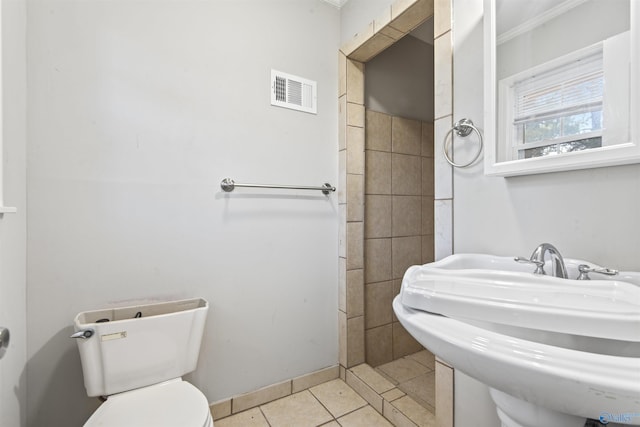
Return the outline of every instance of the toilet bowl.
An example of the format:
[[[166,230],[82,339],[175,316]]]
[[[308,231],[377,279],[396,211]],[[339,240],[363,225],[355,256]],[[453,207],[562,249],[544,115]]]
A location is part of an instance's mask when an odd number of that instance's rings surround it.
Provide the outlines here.
[[[151,426],[156,427],[175,427],[179,426],[192,427],[213,427],[213,423],[207,400],[203,394],[195,387],[189,383],[180,379],[176,379],[140,389],[111,396],[98,408],[84,425],[86,427],[112,426],[131,427]]]
[[[174,301],[84,312],[77,315],[74,321],[75,333],[71,336],[77,340],[82,366],[85,386],[88,396],[102,396],[107,398],[85,423],[84,427],[212,427],[213,423],[207,399],[195,386],[183,380],[182,376],[196,369],[208,306],[206,299],[196,299]]]

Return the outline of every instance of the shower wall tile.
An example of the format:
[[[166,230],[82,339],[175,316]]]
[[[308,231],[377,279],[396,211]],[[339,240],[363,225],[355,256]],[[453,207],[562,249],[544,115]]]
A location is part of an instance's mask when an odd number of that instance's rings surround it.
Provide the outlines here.
[[[381,33],[395,40],[399,40],[400,39],[406,35],[406,33],[398,30],[390,26],[386,26],[380,30],[380,34]]]
[[[392,238],[392,276],[394,279],[403,277],[407,268],[413,265],[419,265],[421,262],[421,248],[422,242],[421,236],[411,236],[409,237],[396,237]]]
[[[395,341],[396,353],[401,353],[415,347],[415,343],[399,332],[394,337],[392,324],[397,321],[391,307],[392,300],[399,292],[403,275],[409,265],[422,264],[423,252],[433,255],[433,248],[422,247],[433,239],[433,140],[434,126],[432,122],[422,122],[367,110],[365,114],[366,119],[365,168],[365,307],[366,354],[367,363],[374,365],[392,360]],[[379,341],[387,344],[378,346]]]
[[[434,5],[434,38],[438,37],[444,33],[451,30],[451,4],[452,0],[435,0]]]
[[[432,16],[434,12],[434,4],[433,0],[397,0],[391,5],[392,13],[392,27],[400,31],[407,33],[409,32],[423,22],[426,16]]]
[[[339,332],[338,336],[339,340],[339,364],[346,367],[347,365],[348,340],[347,327],[347,317],[345,312],[338,310],[338,322]]]
[[[422,231],[422,196],[393,196],[392,203],[393,208],[392,221],[392,237],[421,235]]]
[[[408,119],[400,117],[392,117],[392,152],[413,155],[421,155],[421,149],[422,127],[420,121]]]
[[[366,110],[366,150],[373,150],[391,152],[392,130],[392,117],[386,114],[377,112],[370,110]]]
[[[351,103],[347,103],[347,125],[351,126],[360,127],[365,127],[365,110],[364,105]]]
[[[392,325],[393,343],[393,358],[394,360],[422,350],[423,348],[404,328],[400,323],[396,322]]]
[[[435,406],[436,410],[436,425],[439,427],[454,427],[454,404],[453,400],[454,392],[454,370],[450,367],[437,360],[436,363],[435,373],[436,381],[435,379],[436,388],[435,392],[436,398]]]
[[[347,254],[347,232],[346,209],[346,204],[339,204],[338,208],[339,220],[339,228],[338,226],[339,234],[338,248],[339,250],[339,257],[346,258]]]
[[[393,195],[422,195],[421,182],[421,157],[415,156],[392,153],[392,158],[391,190]]]
[[[392,293],[394,299],[400,292],[402,283],[402,279],[394,279],[392,282]],[[397,321],[397,319],[393,319],[396,321]]]
[[[453,239],[452,216],[452,199],[445,199],[443,200],[435,200],[434,220],[435,226],[434,242],[435,252],[434,254],[435,260],[439,260],[453,253],[452,243]]]
[[[453,180],[452,167],[446,161],[443,154],[443,149],[444,139],[452,126],[452,117],[449,115],[435,121],[435,142],[434,173],[434,195],[436,199],[449,199],[453,197]]]
[[[451,33],[450,31],[434,40],[434,95],[436,99],[434,115],[436,119],[440,118],[451,113],[452,109],[452,63],[451,59],[452,55],[451,44]]]
[[[347,222],[364,221],[364,176],[362,175],[347,174]]]
[[[363,243],[364,241],[363,222],[347,222],[346,227],[347,231],[346,235],[347,241],[346,255],[347,263],[347,270],[359,269],[363,268]]]
[[[366,194],[377,194],[390,195],[392,188],[392,157],[391,153],[367,150],[366,155],[365,191]]]
[[[357,269],[346,271],[346,308],[347,318],[355,317],[364,315],[364,269]]]
[[[434,176],[434,158],[422,157],[422,196],[434,196],[435,185]]]
[[[346,150],[342,150],[338,152],[338,163],[339,161],[338,176],[337,195],[339,204],[343,204],[347,202],[347,169],[346,160],[347,158],[346,154]]]
[[[364,105],[364,70],[365,66],[362,62],[354,61],[348,58],[347,59],[347,67],[346,71],[347,85],[347,102]]]
[[[419,0],[395,0],[391,5],[391,9],[392,19],[395,19],[405,12]]]
[[[365,220],[364,224],[365,230],[365,239],[372,238],[392,237],[392,200],[391,196],[385,195],[365,195]]]
[[[428,235],[422,235],[422,259],[421,264],[431,263],[435,261],[434,242],[434,237],[433,233]]]
[[[368,329],[392,323],[392,281],[386,281],[384,282],[372,283],[365,285],[365,311],[367,314],[365,321],[365,328]]]
[[[434,235],[434,200],[433,196],[427,196],[422,198],[422,226],[421,235]]]
[[[391,279],[392,271],[392,242],[390,238],[385,238],[381,239],[365,239],[365,282],[368,284],[374,282],[386,281]]]
[[[373,35],[366,45],[364,45],[354,51],[350,56],[352,58],[358,61],[366,62],[393,44],[396,41],[382,32],[380,32]]]
[[[364,128],[355,127],[351,126],[347,126],[347,140],[346,144],[347,148],[347,172],[353,174],[364,174]]]
[[[434,158],[434,126],[433,122],[422,122],[422,127],[421,132],[422,134],[421,138],[422,150],[421,155],[424,157]]]
[[[367,364],[374,367],[393,361],[393,346],[392,327],[391,323],[386,325],[366,330],[366,346]]]
[[[339,150],[346,150],[347,132],[347,106],[346,95],[338,99],[339,118],[338,127],[338,136]]]
[[[400,292],[402,284],[402,279],[395,279],[393,280],[392,281],[392,298],[395,298]],[[396,316],[392,309],[392,322],[397,322],[399,321]]]
[[[339,258],[338,269],[339,267],[339,272],[338,277],[339,281],[338,296],[338,308],[340,311],[347,312],[347,281],[346,258]],[[352,271],[357,271],[356,269]]]
[[[339,58],[338,59],[338,76],[339,80],[338,89],[338,96],[339,98],[346,95],[347,87],[347,80],[346,76],[347,64],[347,60],[346,56],[343,52],[339,51],[338,54]]]
[[[347,362],[344,366],[348,368],[365,362],[365,341],[364,320],[364,316],[359,316],[353,318],[347,319]]]

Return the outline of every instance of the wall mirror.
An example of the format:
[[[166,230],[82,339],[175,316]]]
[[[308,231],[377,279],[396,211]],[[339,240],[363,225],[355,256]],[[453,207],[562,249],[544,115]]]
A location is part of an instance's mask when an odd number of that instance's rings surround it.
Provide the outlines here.
[[[485,175],[510,176],[636,163],[640,162],[640,2],[636,0],[484,0],[484,54],[485,140],[487,145],[485,155]]]

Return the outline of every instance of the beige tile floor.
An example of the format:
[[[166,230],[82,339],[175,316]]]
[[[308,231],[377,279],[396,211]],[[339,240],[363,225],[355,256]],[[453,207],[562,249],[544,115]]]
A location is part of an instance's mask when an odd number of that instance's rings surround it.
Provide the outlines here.
[[[427,350],[424,350],[413,354],[379,366],[375,369],[379,373],[416,402],[426,409],[430,412],[435,413],[435,356]]]
[[[335,379],[308,389],[223,419],[214,422],[216,427],[308,427],[326,426],[331,427],[388,427],[392,425],[341,379]]]
[[[427,351],[423,351],[373,369],[365,364],[349,369],[346,374],[346,382],[340,378],[331,380],[307,389],[242,412],[215,421],[215,427],[316,427],[320,426],[333,427],[406,427],[433,427],[435,423],[434,409],[435,403],[434,381],[435,358]]]

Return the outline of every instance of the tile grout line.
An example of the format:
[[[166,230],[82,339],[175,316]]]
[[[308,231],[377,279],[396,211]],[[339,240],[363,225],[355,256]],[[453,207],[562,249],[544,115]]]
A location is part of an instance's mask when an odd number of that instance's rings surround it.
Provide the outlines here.
[[[264,405],[259,405],[258,408],[260,412],[265,420],[265,421],[269,427],[272,427],[270,422],[265,413],[263,412],[262,407]]]
[[[310,387],[308,390],[311,395],[329,414],[332,418],[332,420],[337,422],[337,419],[333,414],[312,391]],[[330,421],[322,424],[320,424],[320,426],[324,425],[330,422],[332,421]]]
[[[323,403],[320,398],[316,396],[310,388],[308,389],[312,396],[319,402],[321,406],[326,409],[328,413],[332,416],[334,421],[341,425],[337,419],[357,411],[363,408],[371,405],[364,399],[350,386],[344,380],[340,379],[350,389],[356,393],[359,397],[363,399],[365,403],[361,406],[343,414],[338,417],[333,415],[333,413]],[[324,423],[323,425],[328,423]]]
[[[411,396],[404,392],[404,396],[399,397],[393,400],[387,400],[370,385],[363,379],[350,369],[350,371],[353,375],[361,381],[380,398],[382,399],[383,405],[383,410],[381,414],[386,420],[393,424],[393,420],[389,415],[385,413],[384,408],[384,402],[388,402],[389,405],[410,422],[413,426],[417,426],[413,419],[412,419],[393,403],[394,402],[404,397],[406,397],[410,399],[419,405]],[[423,407],[426,410],[435,416],[435,413]],[[398,387],[399,383],[393,387],[401,391]],[[357,389],[353,389],[356,393],[360,394]],[[364,396],[360,395],[363,399],[367,400]],[[380,376],[380,372],[376,371]]]

